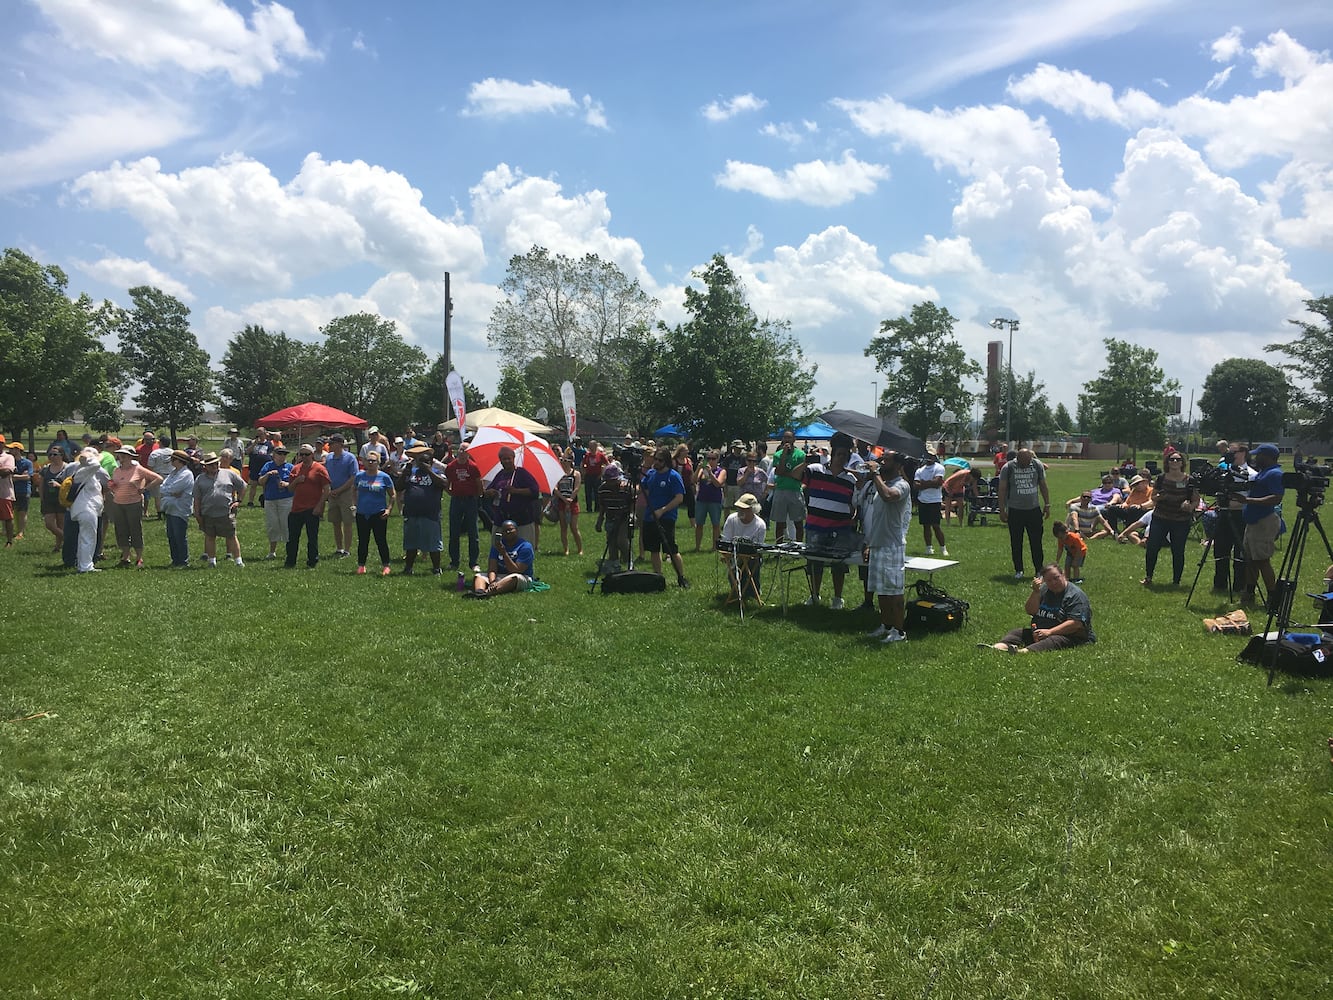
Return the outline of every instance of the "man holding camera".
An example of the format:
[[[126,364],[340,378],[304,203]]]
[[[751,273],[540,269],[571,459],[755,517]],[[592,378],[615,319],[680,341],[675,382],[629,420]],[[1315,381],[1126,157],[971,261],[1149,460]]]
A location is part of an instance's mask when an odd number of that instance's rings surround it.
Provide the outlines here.
[[[433,448],[418,444],[407,451],[413,463],[402,471],[396,485],[401,497],[401,508],[403,516],[403,545],[405,556],[403,575],[413,575],[418,553],[428,553],[433,575],[442,575],[441,556],[443,549],[442,524],[442,500],[450,482],[444,471],[436,465]],[[470,543],[470,554],[475,567],[479,546],[474,522]],[[456,545],[453,555],[456,564],[458,554]]]
[[[1211,548],[1214,564],[1213,593],[1229,593],[1233,584],[1239,588],[1244,577],[1243,539],[1245,530],[1242,497],[1238,494],[1225,492],[1218,495],[1214,504],[1215,518]],[[1250,476],[1252,472],[1245,461],[1246,449],[1233,450],[1227,441],[1221,440],[1216,443],[1219,453],[1218,469],[1237,479]]]
[[[534,551],[530,542],[520,537],[518,526],[511,520],[505,520],[499,526],[499,530],[494,536],[488,559],[487,573],[479,573],[474,577],[472,594],[477,597],[489,597],[504,593],[525,592],[531,589],[534,577]]]
[[[1244,536],[1242,546],[1245,559],[1245,582],[1241,602],[1242,606],[1254,606],[1257,580],[1262,575],[1266,592],[1270,597],[1274,594],[1275,576],[1271,561],[1281,522],[1280,512],[1284,492],[1282,471],[1278,464],[1279,451],[1275,444],[1265,443],[1253,448],[1250,458],[1257,471],[1243,500],[1242,518],[1244,523]]]
[[[874,461],[863,464],[873,491],[870,497],[871,514],[863,519],[866,525],[865,556],[867,563],[867,593],[877,596],[881,624],[868,635],[887,644],[906,641],[904,629],[906,541],[911,519],[911,488],[904,476],[901,456],[895,451],[886,451],[877,465]]]
[[[776,542],[781,544],[785,539],[787,521],[793,522],[796,542],[804,542],[806,508],[802,493],[802,479],[800,473],[804,468],[806,456],[804,451],[796,446],[794,431],[789,429],[783,431],[780,445],[774,457],[772,503],[768,520],[776,526]]]

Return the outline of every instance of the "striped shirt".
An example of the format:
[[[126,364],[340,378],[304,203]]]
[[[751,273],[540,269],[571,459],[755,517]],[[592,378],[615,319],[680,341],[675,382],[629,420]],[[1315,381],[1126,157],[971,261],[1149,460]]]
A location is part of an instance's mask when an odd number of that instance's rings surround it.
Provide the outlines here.
[[[854,518],[852,497],[857,485],[855,476],[847,470],[835,474],[826,465],[808,465],[805,470],[805,485],[807,496],[806,528],[815,532],[831,532],[851,527]]]

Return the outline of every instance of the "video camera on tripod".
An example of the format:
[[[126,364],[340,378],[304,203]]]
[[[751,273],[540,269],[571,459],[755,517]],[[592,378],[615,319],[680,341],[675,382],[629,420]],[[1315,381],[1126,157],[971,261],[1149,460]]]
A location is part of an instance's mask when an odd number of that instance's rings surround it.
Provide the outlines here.
[[[1196,458],[1190,461],[1191,468],[1188,480],[1189,486],[1205,496],[1238,495],[1246,493],[1250,484],[1250,478],[1246,472],[1229,468],[1221,468],[1211,465],[1207,459]]]
[[[631,444],[613,448],[613,456],[619,462],[626,477],[631,483],[638,483],[645,452],[641,443],[635,442]]]
[[[1322,505],[1330,482],[1330,475],[1333,471],[1330,467],[1309,463],[1297,463],[1292,472],[1283,472],[1282,481],[1283,489],[1294,489],[1297,493],[1297,507],[1311,510]]]

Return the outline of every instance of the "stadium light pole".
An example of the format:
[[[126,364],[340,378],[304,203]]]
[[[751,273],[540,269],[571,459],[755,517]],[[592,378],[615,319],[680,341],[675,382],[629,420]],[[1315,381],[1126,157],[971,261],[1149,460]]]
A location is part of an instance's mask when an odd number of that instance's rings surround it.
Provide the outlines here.
[[[873,395],[872,412],[873,416],[878,417],[879,392],[878,387],[878,383],[876,380],[872,380]]]
[[[1009,447],[1011,439],[1011,419],[1013,384],[1013,369],[1012,365],[1013,335],[1020,324],[1019,320],[1002,318],[997,317],[990,322],[989,326],[994,329],[999,330],[1007,326],[1009,330],[1009,342],[1007,359],[1007,382],[1005,396],[1006,422],[1006,437],[1005,444],[1006,452]]]

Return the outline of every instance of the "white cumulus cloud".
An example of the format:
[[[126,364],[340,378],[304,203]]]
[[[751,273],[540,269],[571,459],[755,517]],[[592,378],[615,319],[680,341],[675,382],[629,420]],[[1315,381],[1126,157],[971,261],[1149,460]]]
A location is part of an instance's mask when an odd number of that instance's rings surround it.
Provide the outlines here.
[[[1244,52],[1243,37],[1243,30],[1237,26],[1233,26],[1227,33],[1214,40],[1210,47],[1212,60],[1216,62],[1227,63],[1231,62]]]
[[[714,101],[705,106],[700,110],[703,117],[712,122],[723,122],[742,113],[760,110],[768,104],[767,100],[756,97],[752,92],[734,96],[724,101]]]
[[[470,191],[473,222],[489,241],[495,243],[504,258],[528,252],[534,244],[575,258],[591,252],[616,263],[626,275],[640,280],[646,289],[652,290],[652,280],[644,264],[643,249],[636,240],[614,236],[609,230],[611,215],[605,192],[596,189],[570,196],[554,180],[528,176],[504,163],[488,171]]]
[[[1062,111],[1092,119],[1102,119],[1123,125],[1146,118],[1157,110],[1157,102],[1141,91],[1130,90],[1118,100],[1109,84],[1093,79],[1081,71],[1064,70],[1042,62],[1034,71],[1019,79],[1010,81],[1006,91],[1021,103],[1029,103],[1040,100]]]
[[[112,255],[93,261],[74,260],[74,265],[78,270],[103,283],[126,289],[142,285],[153,286],[186,302],[192,301],[194,297],[188,286],[167,274],[149,262]]]
[[[266,75],[281,71],[289,61],[318,58],[291,10],[277,3],[254,3],[248,23],[241,14],[220,0],[157,0],[149,4],[139,0],[34,0],[68,45],[93,52],[99,57],[150,70],[169,65],[193,74],[225,73],[239,86],[256,86]]]
[[[582,108],[584,121],[590,126],[605,130],[608,126],[603,105],[587,94],[578,102],[568,89],[549,83],[536,81],[526,84],[507,79],[487,78],[471,85],[468,92],[467,104],[462,113],[467,116],[501,118],[533,114],[575,114]]]
[[[807,204],[826,207],[844,204],[859,196],[872,193],[880,182],[889,179],[889,168],[860,160],[848,149],[838,161],[816,160],[797,164],[779,173],[768,167],[739,161],[727,161],[723,172],[715,178],[717,185],[730,190],[751,192],[778,201],[797,201]]]
[[[83,175],[72,184],[73,193],[90,209],[125,212],[145,229],[147,247],[162,258],[213,281],[286,289],[297,279],[365,261],[427,278],[447,270],[480,270],[485,259],[479,235],[465,224],[436,217],[422,204],[421,195],[401,174],[359,161],[326,161],[312,152],[293,179],[284,185],[263,163],[239,155],[226,157],[214,165],[169,173],[152,157]]]

